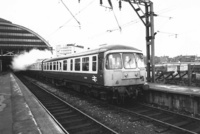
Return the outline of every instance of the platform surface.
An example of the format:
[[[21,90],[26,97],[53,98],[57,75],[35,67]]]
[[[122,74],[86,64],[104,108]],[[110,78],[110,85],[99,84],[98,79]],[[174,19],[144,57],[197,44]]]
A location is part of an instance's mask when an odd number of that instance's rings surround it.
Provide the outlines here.
[[[60,128],[43,108],[39,103],[32,93],[27,89],[15,75],[11,73],[6,73],[8,74],[0,75],[0,134],[54,134],[64,134],[64,133]]]
[[[181,86],[177,85],[163,84],[152,83],[148,83],[150,88],[150,90],[155,90],[159,91],[168,92],[180,94],[189,95],[196,96],[200,96],[200,88],[198,87]]]

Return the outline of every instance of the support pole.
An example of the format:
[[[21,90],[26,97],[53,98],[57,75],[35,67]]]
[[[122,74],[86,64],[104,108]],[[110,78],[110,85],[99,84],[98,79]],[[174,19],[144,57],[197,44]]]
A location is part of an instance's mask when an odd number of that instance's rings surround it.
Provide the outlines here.
[[[145,15],[146,19],[145,17],[146,21],[145,19],[146,24],[145,22],[146,32],[146,54],[147,62],[146,60],[147,70],[147,81],[150,82],[150,77],[151,79],[150,72],[150,44],[151,46],[149,36],[150,36],[149,33],[149,25],[150,27],[149,22],[150,24],[149,19],[149,14],[148,16],[149,11],[149,7],[147,3],[145,3]]]
[[[146,65],[147,63],[147,81],[150,82],[155,82],[155,63],[154,58],[155,54],[154,41],[155,37],[154,32],[154,20],[153,3],[151,2],[148,4],[149,3],[145,3],[145,11],[146,23],[145,27],[146,25],[146,49],[147,61]]]
[[[149,82],[155,82],[155,63],[154,58],[155,54],[154,41],[155,37],[154,32],[154,17],[153,4],[154,3],[149,0],[132,0],[134,1],[128,0],[124,0],[129,3],[136,13],[145,26],[146,30],[146,55],[147,59],[146,62],[147,80]],[[139,6],[140,5],[145,7],[145,14]],[[137,7],[134,6],[137,5]],[[144,15],[141,15],[142,14]]]
[[[150,20],[151,24],[151,61],[152,75],[152,79],[151,79],[154,84],[155,81],[155,63],[154,58],[155,54],[154,41],[155,37],[154,32],[154,17],[153,4],[154,3],[150,2],[150,18],[151,22]]]
[[[188,64],[188,86],[191,86],[191,82],[192,74],[191,64]]]

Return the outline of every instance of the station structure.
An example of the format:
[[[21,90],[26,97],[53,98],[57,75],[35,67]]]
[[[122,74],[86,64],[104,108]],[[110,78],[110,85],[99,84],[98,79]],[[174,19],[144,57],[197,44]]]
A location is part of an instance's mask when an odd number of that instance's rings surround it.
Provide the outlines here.
[[[139,14],[140,8],[132,7],[137,13],[140,18],[145,24],[147,33],[146,33],[148,64],[147,70],[148,74],[147,77],[150,78],[150,62],[152,65],[152,74],[156,73],[155,78],[152,77],[154,83],[149,83],[149,90],[146,91],[144,96],[140,98],[145,102],[146,102],[159,108],[163,108],[193,117],[200,117],[200,90],[199,86],[200,80],[200,63],[176,63],[164,64],[155,66],[155,71],[154,68],[154,37],[155,39],[153,24],[153,18],[154,14],[152,9],[153,7],[152,3],[143,2],[146,12],[143,17]],[[42,133],[46,134],[53,133],[63,134],[64,133],[54,121],[42,107],[33,95],[13,73],[0,75],[0,119],[0,132],[5,133],[27,133],[31,132],[36,133]],[[29,29],[11,22],[4,19],[0,19],[0,72],[8,70],[13,57],[18,55],[25,51],[29,51],[35,48],[41,50],[46,50],[44,49],[52,50],[52,48],[47,41],[33,31]],[[130,3],[132,5],[139,0],[135,0]],[[200,132],[200,127],[196,131]],[[151,55],[152,59],[149,59]]]
[[[43,50],[47,49],[48,50],[52,50],[52,48],[48,42],[38,34],[35,32],[23,26],[18,25],[11,22],[7,20],[0,18],[0,71],[5,71],[9,69],[9,65],[11,64],[12,60],[13,57],[18,55],[24,52],[25,51],[27,52],[33,49]]]
[[[65,44],[63,45],[57,45],[56,48],[56,57],[59,57],[64,56],[69,54],[73,54],[79,52],[84,51],[84,46],[80,45],[72,44]]]

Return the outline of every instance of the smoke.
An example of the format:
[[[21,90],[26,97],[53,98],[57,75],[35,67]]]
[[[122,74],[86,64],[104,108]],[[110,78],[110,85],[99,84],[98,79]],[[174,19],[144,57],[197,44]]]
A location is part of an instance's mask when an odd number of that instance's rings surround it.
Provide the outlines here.
[[[51,58],[52,56],[51,52],[47,50],[43,50],[33,49],[31,51],[27,52],[25,52],[17,56],[16,56],[13,58],[11,68],[15,71],[26,70],[26,68],[30,65],[34,63],[38,60],[42,59]]]

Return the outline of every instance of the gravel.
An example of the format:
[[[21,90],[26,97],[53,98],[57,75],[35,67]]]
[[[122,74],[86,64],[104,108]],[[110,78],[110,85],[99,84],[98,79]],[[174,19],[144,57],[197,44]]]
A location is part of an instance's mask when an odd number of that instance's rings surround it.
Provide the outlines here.
[[[139,117],[134,117],[125,112],[115,109],[113,110],[112,106],[111,106],[108,108],[99,104],[92,102],[91,102],[87,99],[83,99],[72,95],[62,91],[58,89],[56,89],[45,84],[39,82],[35,82],[39,85],[52,92],[60,97],[75,107],[85,112],[97,120],[100,121],[107,126],[108,126],[112,128],[121,134],[156,134],[155,129],[156,129],[154,125],[150,122],[143,120],[139,119]]]

